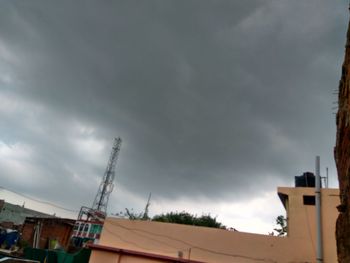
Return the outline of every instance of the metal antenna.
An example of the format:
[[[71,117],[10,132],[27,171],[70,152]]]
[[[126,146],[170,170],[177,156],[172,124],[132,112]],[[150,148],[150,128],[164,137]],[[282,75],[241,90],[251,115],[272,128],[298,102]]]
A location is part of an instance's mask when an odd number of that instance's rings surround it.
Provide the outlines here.
[[[100,211],[106,214],[107,210],[107,207],[110,194],[112,191],[114,186],[115,172],[115,168],[120,150],[122,141],[120,137],[114,139],[114,142],[111,154],[108,163],[107,167],[100,185],[92,206],[92,209],[99,211]]]
[[[148,215],[150,203],[151,197],[151,192],[150,192],[147,203],[145,207],[144,213],[143,215],[143,219],[149,219]]]

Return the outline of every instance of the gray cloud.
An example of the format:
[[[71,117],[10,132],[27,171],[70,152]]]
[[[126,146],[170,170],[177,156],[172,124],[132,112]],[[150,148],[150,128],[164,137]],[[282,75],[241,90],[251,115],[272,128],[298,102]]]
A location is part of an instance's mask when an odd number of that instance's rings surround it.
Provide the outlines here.
[[[32,150],[27,164],[40,176],[36,185],[29,188],[10,178],[18,175],[7,163],[2,181],[12,187],[45,198],[74,205],[91,202],[107,161],[113,136],[121,136],[124,140],[117,169],[117,185],[143,198],[149,191],[161,198],[204,197],[220,200],[243,198],[259,190],[256,194],[275,187],[274,182],[291,183],[293,176],[313,168],[314,155],[320,154],[328,167],[335,173],[332,151],[335,139],[335,125],[331,107],[336,98],[331,92],[337,88],[344,48],[347,14],[345,3],[329,3],[325,1],[247,1],[128,1],[93,2],[1,1],[0,6],[0,70],[0,93],[12,111],[0,108],[0,141],[7,145],[27,145]],[[24,177],[36,173],[26,169]]]

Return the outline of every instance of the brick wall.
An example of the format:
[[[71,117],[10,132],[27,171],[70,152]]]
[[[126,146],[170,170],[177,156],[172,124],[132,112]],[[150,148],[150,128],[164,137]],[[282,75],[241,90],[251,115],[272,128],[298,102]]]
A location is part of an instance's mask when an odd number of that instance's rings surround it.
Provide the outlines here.
[[[68,247],[73,227],[75,221],[66,219],[54,218],[27,218],[24,224],[22,234],[22,238],[32,246],[33,246],[33,242],[35,227],[40,221],[42,224],[41,233],[40,237],[39,248],[48,248],[49,240],[52,239],[57,239],[60,245],[66,248]]]

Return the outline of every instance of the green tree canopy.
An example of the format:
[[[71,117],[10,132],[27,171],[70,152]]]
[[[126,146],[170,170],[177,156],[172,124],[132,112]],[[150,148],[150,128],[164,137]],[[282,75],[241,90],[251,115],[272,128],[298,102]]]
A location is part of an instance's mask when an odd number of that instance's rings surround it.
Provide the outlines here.
[[[285,236],[287,233],[287,222],[286,218],[282,215],[279,215],[276,219],[276,225],[279,227],[275,228],[274,227],[274,231],[276,231],[278,236]]]
[[[216,217],[213,217],[209,214],[205,214],[199,217],[197,216],[184,211],[180,212],[172,212],[159,215],[155,215],[152,219],[152,221],[162,222],[173,223],[191,225],[200,226],[211,227],[215,228],[226,229],[226,227],[222,224],[216,220]]]

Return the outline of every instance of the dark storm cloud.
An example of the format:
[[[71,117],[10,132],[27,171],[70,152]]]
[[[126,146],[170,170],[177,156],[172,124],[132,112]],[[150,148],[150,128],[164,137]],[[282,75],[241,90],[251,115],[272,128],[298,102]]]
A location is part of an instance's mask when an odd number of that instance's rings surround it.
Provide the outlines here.
[[[107,1],[100,2],[3,1],[0,5],[0,65],[3,72],[0,93],[30,104],[14,113],[1,112],[0,140],[9,145],[19,142],[34,147],[31,165],[50,178],[43,188],[38,185],[38,194],[44,196],[48,193],[59,196],[62,188],[67,191],[66,199],[84,199],[97,189],[96,183],[104,171],[113,137],[121,136],[124,141],[117,169],[117,182],[130,191],[144,196],[148,191],[162,197],[201,196],[220,198],[224,196],[241,196],[254,190],[257,184],[268,189],[274,181],[289,183],[294,175],[313,168],[313,159],[316,154],[324,155],[325,165],[333,167],[332,152],[335,132],[331,106],[336,97],[331,94],[337,86],[344,47],[347,14],[345,4],[311,1]],[[88,154],[94,155],[94,147],[78,151],[74,140],[86,140],[92,137],[104,144],[95,161],[83,157]],[[81,127],[91,127],[93,132],[73,134]],[[27,114],[35,105],[39,108],[37,113]],[[20,184],[12,182],[14,188]]]

